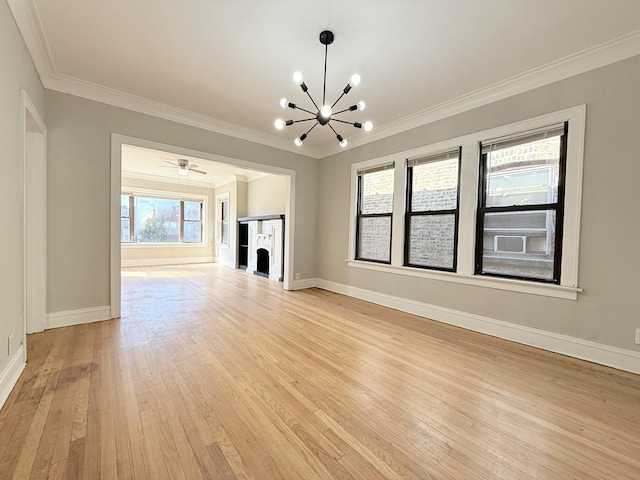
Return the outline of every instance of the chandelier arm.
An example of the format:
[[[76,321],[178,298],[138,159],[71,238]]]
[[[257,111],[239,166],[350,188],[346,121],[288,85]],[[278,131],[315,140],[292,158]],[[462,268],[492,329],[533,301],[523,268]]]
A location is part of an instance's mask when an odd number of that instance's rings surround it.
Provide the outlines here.
[[[319,112],[320,108],[317,105],[308,91],[305,92],[312,102],[313,104]]]
[[[303,108],[299,107],[296,105],[295,109],[297,109],[305,112],[311,115],[317,115],[317,113],[307,110]]]
[[[304,134],[307,135],[318,125],[318,122],[317,122]]]
[[[355,126],[355,123],[357,122],[350,122],[342,120],[335,118],[332,117],[331,120],[334,121],[338,122]]]
[[[293,121],[293,123],[297,123],[309,121],[316,120],[316,117],[311,117],[313,118],[309,118],[298,120]]]
[[[334,134],[338,135],[338,134],[335,129],[330,125],[332,124],[327,124],[331,129],[334,133]]]
[[[342,98],[346,93],[343,90],[343,92],[332,105],[331,108],[333,108]]]
[[[354,108],[351,107],[344,109],[340,111],[332,113],[332,115],[335,115],[343,113],[350,111],[353,111],[357,109],[358,108]]]

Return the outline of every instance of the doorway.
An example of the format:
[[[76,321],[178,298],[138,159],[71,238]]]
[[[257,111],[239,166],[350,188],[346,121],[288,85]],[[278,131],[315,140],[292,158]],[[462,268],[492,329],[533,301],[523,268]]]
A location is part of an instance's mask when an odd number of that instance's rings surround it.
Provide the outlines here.
[[[227,170],[244,170],[265,174],[269,177],[277,176],[282,179],[286,193],[284,201],[284,214],[290,221],[285,222],[284,241],[284,269],[283,288],[289,290],[293,285],[292,263],[293,259],[292,231],[294,231],[295,215],[294,203],[295,199],[295,171],[263,164],[254,163],[204,152],[197,151],[117,134],[112,134],[111,151],[112,158],[111,167],[111,287],[111,318],[119,318],[121,311],[121,268],[123,264],[122,241],[122,224],[129,219],[122,219],[122,204],[123,152],[131,148],[146,149],[156,151],[154,163],[177,176],[180,172],[174,172],[176,159],[166,160],[157,156],[158,151],[170,154],[182,159],[187,158],[190,167],[192,161],[199,163],[198,170],[206,171],[207,164],[201,162],[214,162],[220,165],[226,165]],[[231,221],[227,226],[229,241],[226,248],[216,248],[218,263],[235,267],[239,265],[239,259],[235,254],[237,247],[235,221]],[[246,193],[248,179],[243,175],[235,175],[236,189],[230,196],[231,209],[238,204],[236,200]],[[209,237],[216,247],[220,243],[224,243],[224,225],[218,227],[216,219],[216,230]],[[216,195],[216,207],[211,200],[210,209],[218,207]],[[234,214],[228,216],[233,220],[240,215]],[[223,253],[232,254],[229,261]],[[130,197],[136,197],[134,192]],[[177,168],[181,168],[179,161]]]
[[[46,141],[46,127],[42,119],[27,93],[22,91],[23,116],[23,191],[24,223],[24,294],[25,334],[43,331],[46,327]]]

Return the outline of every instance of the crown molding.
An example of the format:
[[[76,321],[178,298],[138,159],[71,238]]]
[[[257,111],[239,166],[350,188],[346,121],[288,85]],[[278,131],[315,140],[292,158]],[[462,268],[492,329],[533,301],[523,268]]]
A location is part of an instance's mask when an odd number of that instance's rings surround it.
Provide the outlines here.
[[[522,93],[635,56],[640,54],[640,31],[631,34],[531,70],[461,96],[376,128],[372,132],[359,134],[350,138],[347,149],[357,147],[476,108]],[[325,152],[325,157],[345,150],[331,144]]]
[[[56,70],[52,55],[46,38],[38,10],[31,0],[7,0],[7,3],[34,63],[43,85],[51,78],[55,75]]]
[[[122,175],[123,179],[135,179],[152,181],[162,183],[173,186],[194,186],[208,188],[214,188],[228,182],[224,182],[217,185],[211,177],[209,177],[208,181],[190,179],[181,181],[163,176],[150,174],[126,171],[122,170]]]
[[[286,139],[136,96],[57,73],[37,9],[31,0],[6,0],[11,10],[45,88],[168,120],[318,159],[344,151],[341,147],[331,144],[322,148],[315,148],[308,145],[302,150]],[[567,78],[635,56],[640,54],[640,31],[628,35],[553,62],[450,100],[395,121],[377,127],[373,132],[363,133],[350,137],[347,150],[418,127]]]
[[[61,74],[55,74],[44,84],[45,88],[126,109],[213,132],[308,156],[315,158],[321,158],[322,154],[318,149],[306,148],[304,153],[289,140],[196,113],[122,92]]]

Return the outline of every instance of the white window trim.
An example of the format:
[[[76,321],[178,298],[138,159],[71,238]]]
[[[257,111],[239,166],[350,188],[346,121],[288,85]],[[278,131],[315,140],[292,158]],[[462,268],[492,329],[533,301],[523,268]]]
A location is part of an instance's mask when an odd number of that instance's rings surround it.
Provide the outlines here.
[[[422,278],[574,300],[582,290],[578,287],[579,233],[580,224],[586,109],[586,104],[503,126],[470,134],[433,144],[358,163],[351,165],[351,190],[348,262],[349,267],[371,270]],[[565,121],[569,122],[567,150],[561,270],[560,285],[475,275],[474,265],[480,145],[483,140],[514,134]],[[403,266],[404,230],[404,218],[406,198],[406,160],[435,154],[462,146],[462,153],[459,192],[460,196],[458,236],[458,255],[457,272],[444,272]],[[357,171],[391,162],[395,164],[394,181],[394,200],[392,234],[391,265],[379,264],[355,259],[357,191]]]
[[[215,202],[216,206],[215,213],[215,246],[219,248],[230,248],[230,231],[229,234],[229,238],[227,244],[220,241],[222,232],[221,228],[222,223],[222,219],[218,217],[220,213],[220,204],[225,201],[227,201],[229,208],[229,215],[230,213],[230,197],[229,192],[223,192],[215,196]],[[228,219],[229,225],[229,230],[231,227],[231,223]]]
[[[134,187],[128,187],[123,185],[121,189],[121,195],[126,195],[142,197],[156,197],[174,200],[201,201],[203,205],[202,218],[202,242],[198,243],[181,243],[177,242],[169,243],[135,243],[131,242],[121,243],[121,248],[161,248],[182,248],[205,247],[209,245],[206,233],[207,227],[208,195],[176,192],[153,189]]]

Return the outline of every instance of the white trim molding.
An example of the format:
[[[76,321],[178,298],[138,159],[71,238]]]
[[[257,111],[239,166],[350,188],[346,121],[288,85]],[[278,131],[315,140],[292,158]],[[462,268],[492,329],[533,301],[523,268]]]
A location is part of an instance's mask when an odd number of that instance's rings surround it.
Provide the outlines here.
[[[95,322],[107,320],[111,319],[111,306],[102,306],[98,307],[57,312],[47,314],[47,329],[58,328]]]
[[[5,368],[0,374],[0,409],[2,408],[12,391],[18,381],[21,374],[26,366],[24,347],[24,345],[20,345]]]
[[[207,256],[203,257],[189,257],[167,258],[145,259],[140,259],[122,260],[122,267],[151,266],[176,265],[198,264],[203,263],[214,263],[216,259],[212,256]]]
[[[487,317],[367,290],[317,278],[316,287],[430,319],[469,330],[553,352],[633,373],[640,374],[640,352],[636,352],[530,327],[494,319]]]
[[[322,158],[343,151],[334,142],[322,148],[305,147],[303,152],[288,139],[244,127],[133,95],[66,75],[57,71],[35,4],[30,0],[7,0],[12,13],[29,51],[45,88],[142,113],[245,140],[316,158]],[[380,125],[372,132],[351,137],[348,148],[354,148],[420,126],[555,82],[635,56],[640,54],[640,31],[630,34],[522,73],[489,86],[473,91],[385,125]]]
[[[294,287],[289,290],[300,290],[304,289],[313,288],[317,286],[320,281],[319,279],[313,278],[308,278],[310,279],[294,280],[293,282],[293,286]]]

